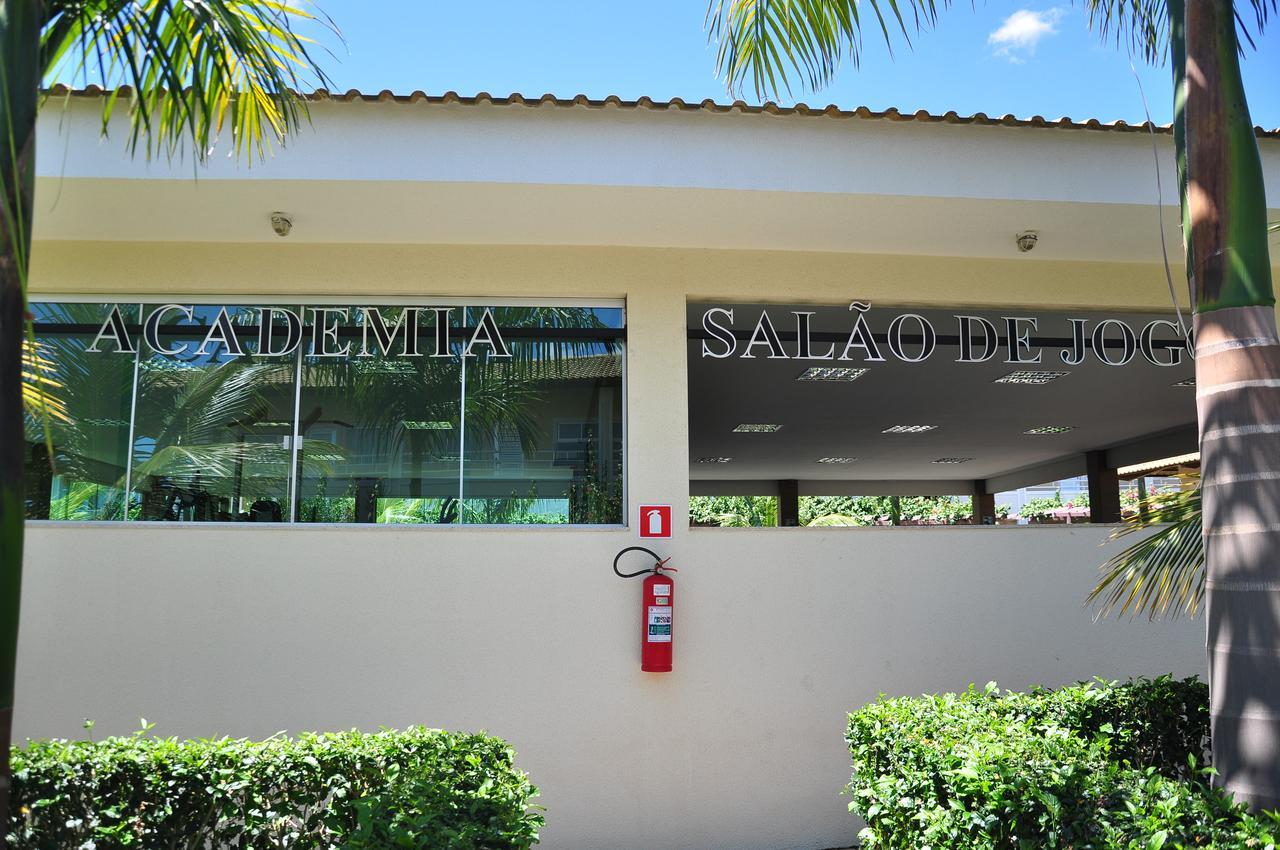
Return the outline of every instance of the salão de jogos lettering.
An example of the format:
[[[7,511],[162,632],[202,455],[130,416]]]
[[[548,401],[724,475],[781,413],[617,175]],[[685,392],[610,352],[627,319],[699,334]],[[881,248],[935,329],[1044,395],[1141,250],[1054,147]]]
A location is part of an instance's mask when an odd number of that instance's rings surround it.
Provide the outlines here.
[[[1151,364],[1164,367],[1181,365],[1184,351],[1190,351],[1176,322],[1162,319],[1151,321],[1136,329],[1118,317],[1102,319],[1067,318],[1057,334],[1050,328],[1041,328],[1039,317],[1001,316],[996,320],[976,315],[954,314],[954,325],[943,336],[929,319],[917,313],[895,314],[884,333],[873,333],[868,320],[871,304],[857,301],[850,304],[851,326],[847,334],[817,333],[811,328],[815,311],[788,310],[782,334],[768,309],[761,309],[751,332],[735,331],[735,308],[713,306],[702,314],[702,358],[758,358],[824,361],[886,362],[887,355],[911,364],[927,361],[943,342],[954,346],[960,363],[984,363],[998,356],[1007,364],[1040,364],[1055,351],[1065,365],[1079,365],[1091,356],[1107,366],[1124,366],[1140,355]],[[1050,340],[1058,344],[1054,350],[1041,345],[1045,333],[1054,333]]]

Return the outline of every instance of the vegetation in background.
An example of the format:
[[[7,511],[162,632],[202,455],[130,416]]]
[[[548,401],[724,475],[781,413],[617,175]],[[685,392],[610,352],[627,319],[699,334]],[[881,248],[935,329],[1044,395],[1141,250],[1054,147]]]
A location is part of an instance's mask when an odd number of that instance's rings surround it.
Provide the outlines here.
[[[801,496],[799,500],[799,525],[816,527],[881,525],[908,522],[915,524],[953,524],[969,522],[972,516],[972,500],[968,497],[942,496],[866,496],[860,497],[838,496],[831,497]],[[695,526],[745,527],[777,526],[778,521],[778,500],[775,496],[727,497],[694,496],[690,500],[690,523]],[[1010,506],[998,505],[997,514],[1001,518],[1009,516]]]
[[[689,516],[691,525],[698,526],[745,527],[772,527],[778,525],[778,497],[768,496],[730,497],[718,496],[714,497],[696,496],[690,498]]]

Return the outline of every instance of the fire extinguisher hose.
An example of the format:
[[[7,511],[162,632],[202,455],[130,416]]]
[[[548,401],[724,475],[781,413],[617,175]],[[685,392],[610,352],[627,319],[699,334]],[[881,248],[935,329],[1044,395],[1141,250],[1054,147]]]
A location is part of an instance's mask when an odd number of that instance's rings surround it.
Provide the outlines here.
[[[631,546],[623,549],[616,555],[613,564],[613,570],[618,577],[626,579],[652,573],[659,573],[664,570],[674,572],[679,570],[666,566],[670,558],[661,558],[655,553],[643,546]],[[619,570],[619,562],[624,555],[632,551],[638,551],[646,553],[654,559],[654,566],[631,573],[624,573]]]

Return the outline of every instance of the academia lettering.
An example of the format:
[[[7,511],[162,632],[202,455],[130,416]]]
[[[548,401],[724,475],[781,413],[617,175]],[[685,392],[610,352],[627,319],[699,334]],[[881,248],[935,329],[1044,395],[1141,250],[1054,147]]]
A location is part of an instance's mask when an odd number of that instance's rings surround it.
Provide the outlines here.
[[[456,356],[451,332],[461,330],[466,341],[460,352],[462,357],[477,357],[482,350],[492,357],[508,358],[512,355],[489,308],[485,308],[472,328],[463,328],[453,323],[454,307],[403,307],[390,319],[391,308],[314,306],[297,309],[275,306],[235,308],[235,316],[223,305],[208,324],[195,324],[196,305],[164,304],[150,309],[140,327],[141,338],[153,352],[174,358],[186,356],[282,357],[292,355],[307,341],[303,353],[312,357],[429,357],[446,358]],[[103,321],[87,351],[137,354],[136,328],[129,328],[117,303]],[[174,336],[201,338],[197,347],[192,339],[175,341]],[[249,339],[256,340],[256,346],[245,346]],[[424,349],[423,336],[430,338]]]

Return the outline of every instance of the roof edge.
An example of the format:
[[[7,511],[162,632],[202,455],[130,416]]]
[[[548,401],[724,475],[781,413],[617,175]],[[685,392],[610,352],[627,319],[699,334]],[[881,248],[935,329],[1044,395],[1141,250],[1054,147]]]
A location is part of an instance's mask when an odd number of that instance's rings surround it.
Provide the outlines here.
[[[755,106],[739,99],[727,104],[708,99],[693,103],[677,98],[658,100],[643,96],[636,100],[625,100],[615,95],[593,100],[582,93],[566,99],[549,93],[534,97],[515,93],[505,96],[495,96],[483,91],[469,96],[452,91],[433,96],[419,90],[402,95],[385,89],[377,93],[367,93],[354,89],[341,93],[321,88],[300,94],[303,99],[312,102],[360,102],[476,106],[480,105],[603,109],[612,108],[637,110],[753,114],[878,120],[959,125],[1032,127],[1040,128],[1171,134],[1172,126],[1144,122],[1135,124],[1120,120],[1104,122],[1096,118],[1077,121],[1069,117],[1048,120],[1038,114],[1025,119],[1012,115],[992,116],[979,112],[964,116],[953,110],[939,115],[925,110],[903,111],[893,106],[881,112],[862,106],[849,110],[830,104],[824,107],[812,107],[802,102],[792,106],[783,106],[771,101]],[[130,97],[135,90],[129,86],[108,89],[94,85],[78,88],[57,84],[45,89],[46,95],[87,98]],[[1255,125],[1255,133],[1258,138],[1280,139],[1280,128],[1268,130]]]

